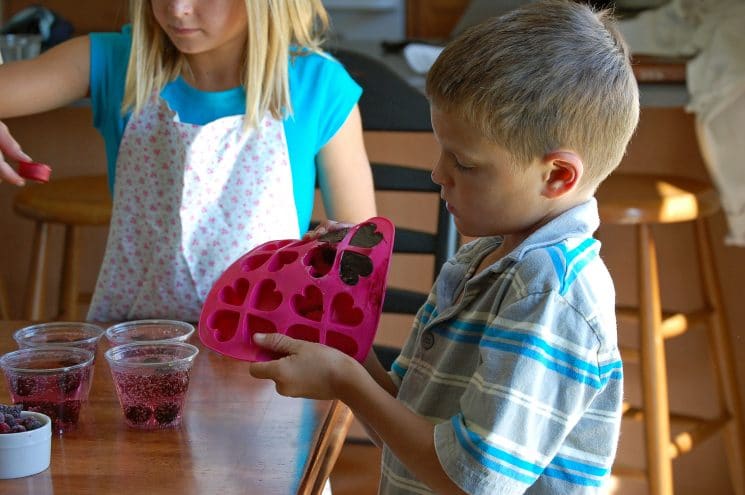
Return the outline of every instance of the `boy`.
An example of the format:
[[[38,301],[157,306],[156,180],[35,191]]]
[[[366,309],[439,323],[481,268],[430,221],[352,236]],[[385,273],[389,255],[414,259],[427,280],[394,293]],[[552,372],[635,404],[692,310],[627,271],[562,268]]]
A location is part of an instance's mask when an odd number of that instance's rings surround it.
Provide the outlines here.
[[[432,173],[461,234],[478,238],[465,246],[443,268],[426,304],[419,311],[410,337],[389,374],[385,373],[372,352],[363,366],[335,350],[275,334],[255,336],[257,344],[288,355],[276,361],[250,364],[251,375],[275,380],[279,394],[344,401],[384,445],[380,493],[560,494],[601,492],[609,476],[618,440],[622,400],[622,369],[616,338],[613,283],[598,253],[600,244],[591,237],[599,223],[594,192],[600,182],[618,165],[638,120],[638,92],[624,43],[611,25],[609,15],[577,3],[536,2],[473,28],[447,46],[427,76],[433,128],[443,151]]]

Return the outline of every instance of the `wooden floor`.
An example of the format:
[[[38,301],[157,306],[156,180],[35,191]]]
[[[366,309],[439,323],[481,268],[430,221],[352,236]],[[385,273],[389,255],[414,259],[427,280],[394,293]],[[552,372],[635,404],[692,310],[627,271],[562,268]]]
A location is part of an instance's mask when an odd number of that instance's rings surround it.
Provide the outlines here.
[[[380,472],[380,456],[381,450],[372,445],[353,443],[347,443],[343,448],[330,477],[333,495],[377,495]]]

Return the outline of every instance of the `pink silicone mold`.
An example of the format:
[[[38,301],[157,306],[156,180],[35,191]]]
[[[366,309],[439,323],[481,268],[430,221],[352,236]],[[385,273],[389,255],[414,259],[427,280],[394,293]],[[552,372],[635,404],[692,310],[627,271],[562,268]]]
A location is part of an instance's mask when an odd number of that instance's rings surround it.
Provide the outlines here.
[[[280,357],[253,345],[252,334],[278,332],[295,338],[331,346],[361,361],[366,357],[373,342],[381,312],[394,236],[394,226],[387,218],[375,217],[350,228],[331,232],[317,239],[271,241],[255,248],[235,261],[214,284],[204,304],[199,321],[199,336],[204,345],[218,352],[241,360],[264,361]]]

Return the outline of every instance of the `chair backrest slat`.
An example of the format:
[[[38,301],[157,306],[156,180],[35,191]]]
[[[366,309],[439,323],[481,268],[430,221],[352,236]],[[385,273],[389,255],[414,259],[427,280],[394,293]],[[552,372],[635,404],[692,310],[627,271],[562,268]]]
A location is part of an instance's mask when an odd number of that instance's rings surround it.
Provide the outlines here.
[[[363,94],[359,102],[364,132],[411,133],[432,133],[428,102],[422,93],[414,88],[378,59],[364,54],[340,49],[331,52],[344,66],[363,89]],[[414,193],[432,197],[432,201],[417,201],[416,205],[436,205],[437,226],[434,232],[396,226],[394,253],[420,254],[433,255],[433,277],[437,276],[441,267],[455,252],[458,246],[459,238],[453,219],[440,196],[440,187],[432,181],[430,168],[407,166],[391,162],[381,163],[375,162],[371,164],[375,191],[400,192],[410,196]],[[383,306],[383,313],[415,315],[427,298],[427,293],[395,287],[388,285]],[[383,365],[389,368],[399,351],[395,348],[376,345],[375,350]]]

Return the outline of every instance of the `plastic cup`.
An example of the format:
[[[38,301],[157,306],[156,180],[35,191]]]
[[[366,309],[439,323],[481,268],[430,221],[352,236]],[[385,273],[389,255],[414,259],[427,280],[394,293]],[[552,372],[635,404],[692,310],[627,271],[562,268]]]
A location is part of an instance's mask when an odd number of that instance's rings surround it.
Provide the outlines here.
[[[186,342],[194,332],[195,327],[188,323],[180,321],[170,320],[151,319],[149,320],[139,320],[120,323],[109,327],[105,332],[108,339],[112,346],[138,342],[158,342],[167,341]]]
[[[190,374],[194,359],[199,351],[197,347],[183,342],[157,342],[153,343],[131,343],[113,347],[106,351],[105,355],[110,367],[117,395],[123,412],[125,423],[132,428],[152,430],[177,427],[181,424],[186,395],[190,380]]]
[[[33,58],[39,55],[41,48],[42,36],[35,34],[5,34],[0,36],[0,63],[6,63],[21,60],[25,60]]]
[[[95,355],[98,343],[104,332],[103,328],[93,324],[82,322],[48,322],[29,326],[19,329],[12,335],[20,349],[43,346],[67,346],[83,348],[90,351]]]
[[[6,379],[13,403],[22,403],[25,410],[43,413],[52,418],[52,430],[60,434],[77,428],[81,408],[87,400],[93,374],[93,353],[85,349],[74,347],[43,346],[16,350],[0,357],[0,364]]]

